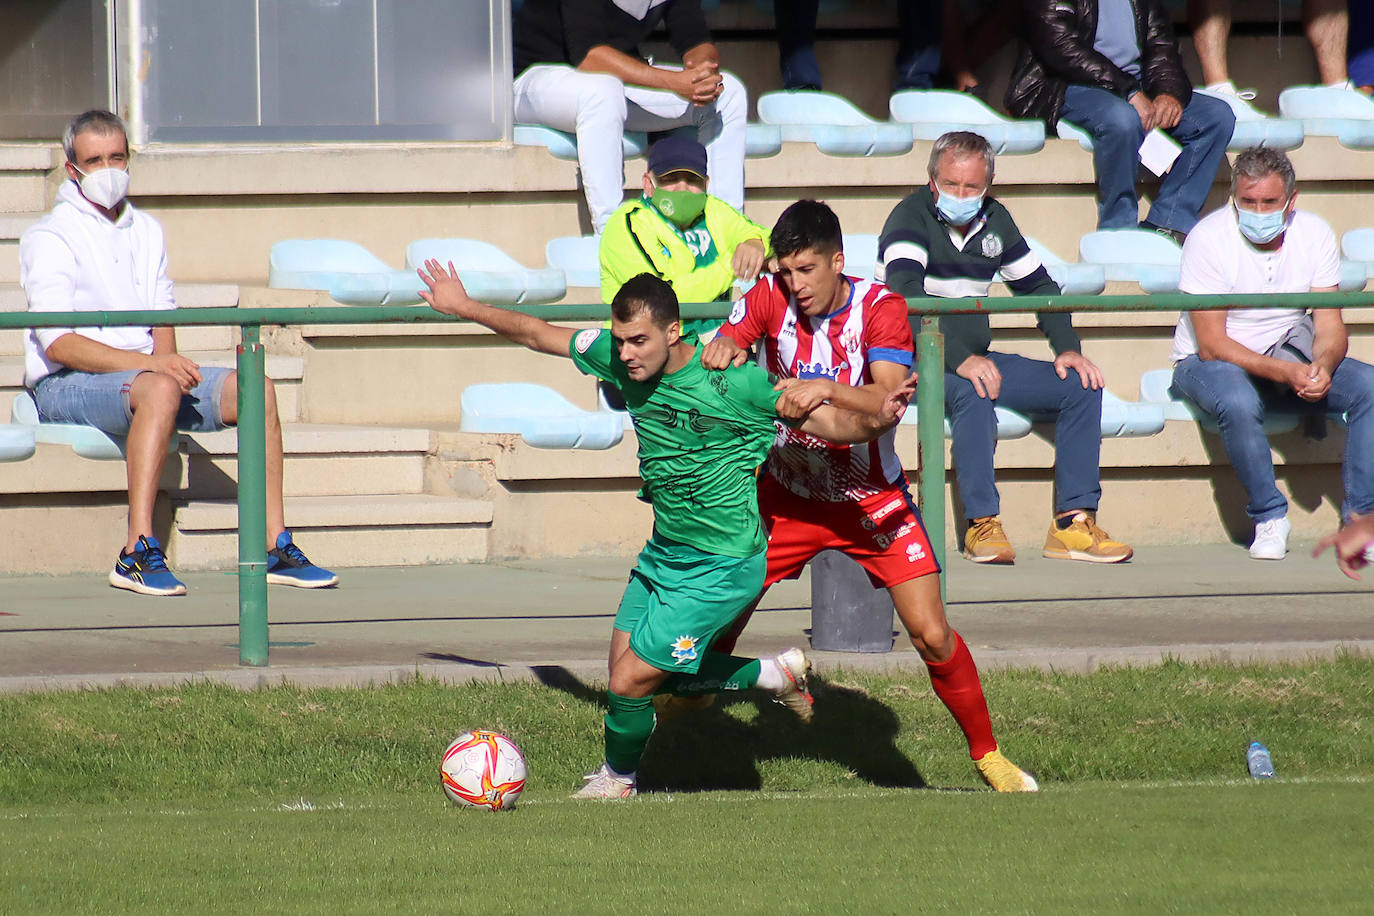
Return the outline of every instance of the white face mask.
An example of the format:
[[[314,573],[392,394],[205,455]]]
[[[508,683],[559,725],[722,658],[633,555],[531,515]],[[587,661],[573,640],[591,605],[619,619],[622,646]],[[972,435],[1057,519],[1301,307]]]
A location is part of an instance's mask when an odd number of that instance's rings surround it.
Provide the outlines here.
[[[93,203],[107,209],[112,209],[127,197],[130,180],[128,170],[112,167],[103,168],[87,173],[73,166],[82,177],[79,184],[83,196]]]

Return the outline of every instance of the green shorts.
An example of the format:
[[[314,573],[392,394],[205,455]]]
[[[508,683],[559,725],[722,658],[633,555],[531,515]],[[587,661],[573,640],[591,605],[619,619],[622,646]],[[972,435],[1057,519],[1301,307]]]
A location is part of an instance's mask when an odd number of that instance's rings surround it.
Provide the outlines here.
[[[631,574],[614,623],[616,629],[630,634],[630,648],[639,658],[658,669],[671,672],[696,673],[705,652],[714,641],[761,594],[766,568],[766,550],[746,559],[710,554],[685,544],[655,535],[644,547]]]

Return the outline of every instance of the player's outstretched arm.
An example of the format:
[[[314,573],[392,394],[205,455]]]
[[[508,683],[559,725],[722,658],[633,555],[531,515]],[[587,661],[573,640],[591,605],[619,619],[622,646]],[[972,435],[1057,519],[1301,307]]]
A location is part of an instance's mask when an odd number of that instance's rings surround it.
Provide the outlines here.
[[[863,413],[823,404],[814,408],[799,425],[802,431],[834,442],[848,444],[866,442],[878,437],[894,426],[903,416],[916,389],[917,373],[911,373],[900,386],[887,393],[877,413]],[[797,419],[784,413],[784,404],[780,398],[779,413],[786,419]]]
[[[557,356],[569,357],[570,344],[575,333],[573,329],[556,326],[534,317],[488,305],[472,299],[468,294],[450,260],[447,269],[431,258],[416,272],[429,289],[420,291],[420,295],[434,310],[480,324],[513,342],[535,351]]]

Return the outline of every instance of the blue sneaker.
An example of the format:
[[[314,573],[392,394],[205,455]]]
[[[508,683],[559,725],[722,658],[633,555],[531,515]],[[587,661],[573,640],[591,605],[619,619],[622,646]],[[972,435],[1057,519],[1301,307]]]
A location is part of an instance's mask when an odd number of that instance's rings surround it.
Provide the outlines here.
[[[107,580],[111,586],[145,595],[160,596],[186,595],[186,586],[173,575],[166,565],[165,555],[156,538],[141,535],[132,554],[122,550]]]
[[[338,576],[330,571],[314,565],[293,542],[290,531],[285,531],[278,535],[275,548],[268,551],[268,561],[266,577],[267,583],[305,588],[327,588],[337,584]]]

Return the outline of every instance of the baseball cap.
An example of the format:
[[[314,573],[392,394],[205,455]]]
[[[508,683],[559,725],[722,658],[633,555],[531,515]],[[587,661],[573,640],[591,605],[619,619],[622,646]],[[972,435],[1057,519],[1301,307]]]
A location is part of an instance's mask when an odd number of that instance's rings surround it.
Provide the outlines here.
[[[659,176],[679,171],[691,172],[704,180],[707,176],[707,154],[703,145],[695,140],[683,135],[670,135],[653,144],[648,153],[648,169],[654,175]]]

